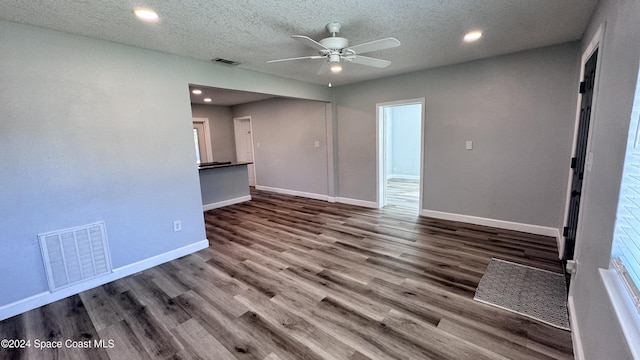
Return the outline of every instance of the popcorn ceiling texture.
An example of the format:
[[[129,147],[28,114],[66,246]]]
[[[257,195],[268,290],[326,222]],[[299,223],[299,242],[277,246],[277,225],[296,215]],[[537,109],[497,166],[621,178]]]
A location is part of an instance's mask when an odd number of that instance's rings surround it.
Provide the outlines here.
[[[203,60],[219,57],[240,62],[242,68],[323,84],[331,81],[338,85],[456,63],[576,40],[581,38],[595,6],[596,0],[486,0],[480,1],[404,0],[400,2],[384,0],[350,1],[251,0],[241,1],[207,0],[161,0],[134,2],[115,0],[2,0],[0,4],[0,19],[42,27]],[[328,74],[316,75],[322,60],[307,60],[266,65],[268,60],[317,54],[315,50],[289,38],[294,34],[305,35],[317,40],[329,36],[324,26],[331,21],[343,23],[340,35],[349,39],[351,45],[387,37],[395,37],[403,43],[400,48],[376,52],[369,55],[392,61],[392,65],[383,70],[349,63],[339,76]],[[132,8],[138,5],[152,7],[161,17],[160,23],[150,24],[139,21],[132,15]],[[471,29],[481,29],[486,33],[480,43],[462,44],[462,35]]]

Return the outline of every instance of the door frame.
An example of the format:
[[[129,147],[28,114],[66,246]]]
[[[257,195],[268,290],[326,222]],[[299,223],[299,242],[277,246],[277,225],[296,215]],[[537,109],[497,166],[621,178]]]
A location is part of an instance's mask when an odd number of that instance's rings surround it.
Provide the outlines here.
[[[592,134],[596,124],[597,119],[595,115],[597,106],[599,83],[599,78],[601,71],[601,66],[604,54],[602,50],[604,37],[605,23],[601,24],[582,54],[580,65],[580,75],[578,81],[579,83],[584,77],[584,68],[586,63],[596,50],[598,50],[598,59],[596,63],[596,67],[595,82],[592,97],[590,123],[587,135],[587,142],[585,168],[584,177],[582,185],[583,191],[587,186],[593,161],[593,153],[591,152],[592,142]],[[563,258],[565,250],[565,240],[563,234],[562,227],[567,225],[571,197],[572,177],[573,170],[567,165],[567,169],[568,176],[567,180],[565,204],[562,224],[557,239],[558,253],[559,259]],[[576,153],[576,147],[580,118],[580,113],[582,96],[580,93],[577,99],[572,146],[571,149],[571,157],[575,157]],[[578,223],[576,231],[576,239],[579,237],[583,223],[581,220],[585,201],[581,201],[578,210]],[[575,241],[574,246],[574,260],[579,246],[579,242]]]
[[[236,150],[236,161],[238,161],[238,156],[239,151],[237,139],[237,135],[240,124],[243,121],[247,121],[248,119],[250,129],[252,162],[252,166],[247,166],[249,172],[253,169],[253,177],[254,186],[257,186],[257,181],[256,172],[257,174],[255,163],[255,151],[253,133],[252,121],[251,116],[243,116],[241,117],[233,117],[234,129],[234,139]]]
[[[419,213],[423,210],[424,166],[424,154],[425,120],[425,107],[426,101],[424,97],[422,98],[418,98],[379,103],[376,104],[376,207],[381,208],[385,206],[386,195],[385,183],[386,185],[386,178],[385,170],[386,166],[385,131],[385,119],[383,112],[386,107],[417,104],[421,104],[421,120],[420,155],[419,159],[420,163],[419,174],[420,178],[419,191]]]
[[[205,160],[200,162],[212,162],[213,160],[212,146],[210,126],[209,122],[209,118],[200,118],[192,117],[192,123],[202,123],[203,125],[204,134],[205,140],[205,145],[204,143],[206,154],[205,153],[206,158]]]

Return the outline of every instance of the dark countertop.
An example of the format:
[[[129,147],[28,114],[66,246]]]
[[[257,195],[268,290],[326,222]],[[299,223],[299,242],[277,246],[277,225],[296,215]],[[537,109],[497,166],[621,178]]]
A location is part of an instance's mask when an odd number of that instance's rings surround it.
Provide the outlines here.
[[[252,164],[252,162],[211,162],[207,163],[204,163],[200,164],[199,169],[200,170],[214,169],[219,168],[236,166]]]

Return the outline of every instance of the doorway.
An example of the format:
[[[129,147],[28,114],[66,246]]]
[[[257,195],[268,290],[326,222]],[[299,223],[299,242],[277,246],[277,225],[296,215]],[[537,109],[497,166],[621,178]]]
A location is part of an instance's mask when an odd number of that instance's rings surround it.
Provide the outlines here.
[[[580,112],[574,152],[571,162],[572,173],[571,178],[570,199],[567,214],[567,221],[563,233],[565,240],[565,244],[563,260],[572,260],[574,256],[574,252],[576,237],[578,227],[579,211],[584,177],[588,158],[587,151],[588,138],[592,109],[592,102],[595,84],[596,74],[596,69],[598,49],[590,56],[583,69],[584,76],[580,86],[581,99]]]
[[[377,143],[378,153],[377,166],[378,176],[377,183],[378,191],[377,204],[379,208],[390,206],[411,210],[417,212],[422,208],[422,173],[423,155],[424,106],[425,100],[422,98],[377,104]]]
[[[251,116],[246,117],[233,118],[236,152],[236,161],[239,162],[250,163],[246,166],[248,167],[249,186],[256,186],[256,182],[254,158],[254,154],[252,130]]]
[[[193,118],[193,128],[194,142],[196,154],[196,160],[197,164],[210,162],[214,160],[213,159],[211,137],[209,122],[209,118]]]
[[[598,75],[601,61],[598,61],[599,50],[602,45],[604,28],[603,23],[596,32],[583,54],[581,59],[580,90],[580,96],[577,101],[576,118],[573,143],[573,153],[571,161],[569,180],[567,186],[567,195],[565,209],[564,228],[559,243],[559,253],[565,269],[565,276],[569,293],[569,302],[572,302],[573,290],[570,285],[572,270],[568,270],[568,264],[573,265],[580,248],[580,214],[583,205],[581,201],[582,192],[588,181],[588,175],[591,170],[593,156],[590,150],[590,134],[596,120],[594,116],[598,95]]]

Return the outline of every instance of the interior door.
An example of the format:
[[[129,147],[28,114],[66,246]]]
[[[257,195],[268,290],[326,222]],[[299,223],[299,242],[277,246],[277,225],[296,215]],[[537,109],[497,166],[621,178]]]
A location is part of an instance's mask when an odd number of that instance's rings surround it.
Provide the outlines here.
[[[236,157],[238,162],[250,162],[248,168],[249,186],[255,186],[255,171],[254,158],[253,143],[251,123],[251,117],[244,118],[234,118],[234,127],[236,147]]]
[[[564,262],[573,259],[576,241],[576,235],[578,224],[581,195],[587,157],[587,143],[591,113],[592,101],[595,81],[597,57],[598,51],[596,50],[587,61],[584,67],[584,79],[580,85],[580,92],[582,93],[579,122],[576,142],[575,155],[571,161],[572,174],[570,199],[567,218],[567,224],[564,229],[563,235],[565,239],[565,249],[563,259]]]

